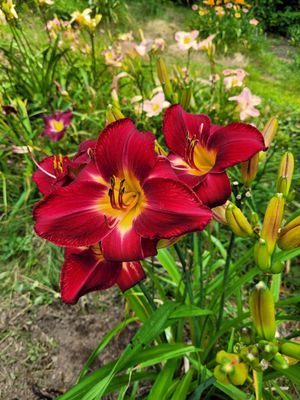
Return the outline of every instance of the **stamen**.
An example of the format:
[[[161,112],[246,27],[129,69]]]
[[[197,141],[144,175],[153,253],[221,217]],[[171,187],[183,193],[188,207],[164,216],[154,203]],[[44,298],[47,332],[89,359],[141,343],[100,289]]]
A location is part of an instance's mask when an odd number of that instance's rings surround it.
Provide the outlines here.
[[[52,178],[52,179],[56,179],[56,176],[47,171],[42,167],[41,167],[35,159],[33,155],[29,146],[27,146],[28,152],[30,156],[31,160],[32,160],[39,170],[40,170],[48,176]]]
[[[110,199],[111,205],[111,206],[116,209],[117,208],[114,194],[114,189],[112,188],[110,188],[108,194]]]

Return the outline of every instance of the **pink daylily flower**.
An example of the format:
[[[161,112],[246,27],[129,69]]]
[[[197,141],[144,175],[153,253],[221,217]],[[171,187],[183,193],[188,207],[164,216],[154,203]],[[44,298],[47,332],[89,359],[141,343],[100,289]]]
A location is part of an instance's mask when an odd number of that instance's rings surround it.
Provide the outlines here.
[[[226,69],[223,71],[223,75],[227,77],[225,79],[224,77],[224,81],[225,89],[227,90],[231,89],[233,87],[238,87],[242,86],[244,78],[246,77],[247,73],[242,69]]]
[[[66,130],[69,126],[71,122],[72,116],[72,111],[68,111],[64,112],[57,111],[52,115],[43,117],[45,126],[44,125],[44,129],[42,133],[43,136],[48,136],[51,141],[56,141],[60,140],[63,136]]]
[[[196,44],[196,39],[200,33],[196,30],[189,32],[180,31],[175,33],[175,39],[177,42],[179,49],[184,51],[188,50],[192,48],[195,48]]]
[[[249,116],[256,117],[260,115],[259,109],[258,111],[255,107],[255,106],[260,104],[261,102],[261,98],[252,94],[249,88],[245,87],[241,93],[237,96],[230,97],[229,100],[232,101],[237,101],[240,113],[240,117],[241,121],[244,121]]]
[[[143,104],[143,109],[146,113],[147,117],[151,117],[156,116],[160,114],[164,108],[168,107],[170,103],[166,101],[165,102],[165,97],[163,92],[160,92],[153,96],[151,100],[145,100]]]
[[[216,34],[212,34],[214,35],[210,35],[205,39],[199,42],[196,47],[197,50],[207,51],[212,44],[213,39],[215,38]]]
[[[144,56],[151,50],[153,44],[153,40],[149,39],[144,39],[139,45],[135,45],[135,49],[138,54],[143,57]]]

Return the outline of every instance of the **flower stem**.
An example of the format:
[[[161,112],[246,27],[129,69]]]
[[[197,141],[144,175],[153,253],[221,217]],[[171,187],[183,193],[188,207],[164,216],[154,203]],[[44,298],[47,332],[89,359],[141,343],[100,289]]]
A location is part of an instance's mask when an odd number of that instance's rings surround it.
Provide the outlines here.
[[[148,291],[148,290],[144,284],[143,282],[139,282],[138,286],[139,286],[153,310],[154,312],[157,308],[157,307],[152,297]]]
[[[229,269],[231,258],[234,241],[235,237],[234,233],[231,233],[230,241],[228,247],[226,260],[224,269],[223,282],[223,288],[222,295],[220,303],[219,313],[216,330],[218,331],[219,330],[222,323],[223,316],[224,310],[225,297],[226,293],[226,288],[228,281],[228,277]]]

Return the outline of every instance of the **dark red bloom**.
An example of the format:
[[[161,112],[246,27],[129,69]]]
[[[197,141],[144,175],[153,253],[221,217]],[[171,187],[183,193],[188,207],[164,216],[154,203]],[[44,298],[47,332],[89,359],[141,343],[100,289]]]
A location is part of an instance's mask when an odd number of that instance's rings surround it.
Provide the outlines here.
[[[146,277],[144,270],[139,262],[110,262],[105,260],[102,253],[100,244],[86,248],[67,248],[65,251],[65,261],[61,273],[61,295],[63,302],[71,304],[75,304],[81,296],[93,291],[102,290],[106,289],[116,284],[119,286],[122,291],[125,291]]]
[[[65,186],[71,182],[71,179],[68,175],[68,168],[72,161],[68,157],[60,155],[55,156],[48,157],[42,160],[38,165],[38,169],[33,173],[32,178],[36,184],[40,192],[45,195],[51,192],[57,187]]]
[[[66,130],[69,126],[71,122],[72,116],[72,112],[70,111],[63,112],[57,111],[59,112],[56,112],[52,115],[43,117],[45,125],[44,128],[42,135],[47,136],[48,136],[50,140],[55,141],[56,141],[60,140],[63,136]]]
[[[211,211],[201,203],[196,195],[189,187],[178,180],[167,159],[157,156],[154,150],[155,137],[150,133],[140,133],[130,119],[122,119],[106,127],[99,137],[96,148],[94,160],[85,167],[71,185],[57,189],[45,197],[34,209],[35,227],[37,233],[42,237],[58,245],[70,247],[90,246],[101,242],[103,254],[107,261],[134,261],[156,254],[156,241],[163,238],[171,238],[192,231],[204,229],[212,217]]]
[[[231,191],[230,183],[227,175],[225,169],[250,158],[259,151],[266,150],[262,134],[254,127],[250,125],[242,123],[232,123],[224,127],[217,126],[212,124],[208,116],[202,114],[198,115],[190,114],[184,111],[180,105],[173,105],[167,109],[164,118],[164,124],[163,128],[165,140],[168,147],[171,152],[168,157],[172,164],[172,166],[179,178],[193,189],[203,203],[210,207],[214,207],[222,204],[229,198]]]

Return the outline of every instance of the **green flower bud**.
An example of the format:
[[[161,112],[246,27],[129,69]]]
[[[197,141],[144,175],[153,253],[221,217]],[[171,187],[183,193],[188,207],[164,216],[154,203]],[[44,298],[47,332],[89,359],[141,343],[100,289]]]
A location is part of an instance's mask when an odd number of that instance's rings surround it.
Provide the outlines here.
[[[234,233],[238,236],[243,237],[247,237],[252,235],[253,234],[253,230],[250,224],[247,219],[242,212],[237,206],[232,203],[229,203],[226,209],[225,214],[228,226],[229,226]]]
[[[256,243],[254,247],[254,259],[256,264],[259,268],[261,271],[266,272],[270,270],[271,262],[271,258],[268,249],[266,241],[264,239],[260,238]]]
[[[284,208],[284,201],[282,193],[277,193],[277,195],[273,197],[268,204],[265,215],[262,228],[261,236],[267,243],[268,250],[270,255],[273,253],[276,243],[280,226],[282,221]]]

